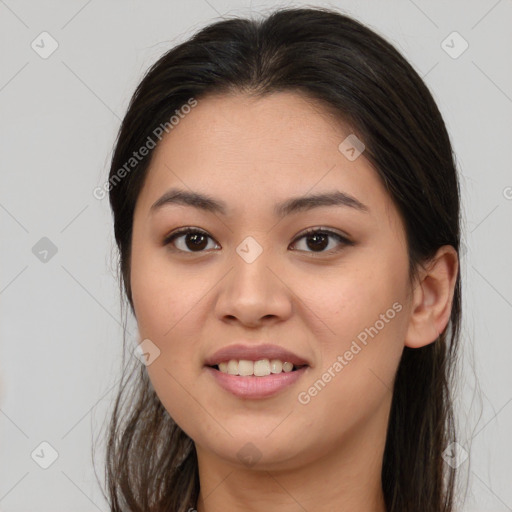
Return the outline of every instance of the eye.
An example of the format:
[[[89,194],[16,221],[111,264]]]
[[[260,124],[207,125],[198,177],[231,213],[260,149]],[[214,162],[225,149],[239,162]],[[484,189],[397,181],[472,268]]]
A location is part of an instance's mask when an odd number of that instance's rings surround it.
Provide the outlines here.
[[[206,249],[208,244],[207,239],[209,238],[213,240],[206,232],[196,228],[187,227],[179,230],[166,237],[163,243],[165,245],[173,244],[179,251],[192,253],[193,252],[202,252]],[[178,240],[178,243],[173,243]]]
[[[339,251],[345,246],[350,245],[354,245],[354,243],[344,236],[331,230],[322,228],[311,228],[295,239],[294,245],[298,240],[305,239],[310,241],[305,244],[307,248],[312,249],[312,251],[307,251],[305,252],[322,253],[331,253]],[[329,238],[335,238],[339,244],[337,248],[330,246]],[[328,246],[329,250],[325,250]],[[303,248],[298,250],[304,250]]]
[[[307,239],[306,246],[310,251],[303,249],[298,249],[306,252],[321,253],[331,253],[339,251],[345,246],[350,245],[354,245],[354,243],[344,236],[334,231],[323,228],[313,228],[306,231],[296,238],[292,246],[303,239]],[[208,247],[208,239],[213,240],[206,232],[197,228],[186,227],[172,233],[164,239],[163,245],[173,245],[179,251],[189,253],[198,252],[202,252],[213,247]],[[329,239],[334,239],[338,242],[338,247],[328,247],[331,245]],[[218,244],[216,248],[221,248]]]

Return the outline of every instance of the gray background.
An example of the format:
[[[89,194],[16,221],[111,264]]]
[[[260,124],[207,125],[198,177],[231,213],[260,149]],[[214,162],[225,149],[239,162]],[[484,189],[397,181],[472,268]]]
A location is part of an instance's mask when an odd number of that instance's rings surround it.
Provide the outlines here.
[[[91,191],[105,182],[115,135],[133,90],[149,65],[171,46],[186,39],[199,28],[223,16],[264,12],[276,6],[306,4],[231,0],[127,1],[74,0],[65,2],[0,0],[0,36],[1,40],[0,93],[2,152],[0,182],[1,259],[0,264],[0,511],[7,512],[35,510],[42,512],[108,510],[96,483],[90,452],[93,438],[98,437],[96,471],[102,477],[102,428],[119,376],[122,328],[108,199],[96,200]],[[511,243],[512,195],[511,149],[512,135],[512,0],[452,1],[348,1],[308,3],[339,8],[366,23],[397,46],[425,80],[434,95],[450,131],[460,170],[466,221],[464,228],[465,254],[462,263],[464,286],[463,370],[460,376],[458,414],[461,425],[460,444],[471,456],[460,466],[463,485],[468,480],[469,492],[463,511],[512,511],[512,384],[511,359],[512,298]],[[45,30],[58,42],[58,49],[45,60],[31,46],[32,41],[50,50],[50,40],[38,36]],[[51,458],[51,449],[40,443],[48,442],[59,455],[47,470],[39,466]],[[469,47],[454,59],[466,40]],[[455,30],[464,39],[448,37]],[[137,332],[131,318],[130,331]]]

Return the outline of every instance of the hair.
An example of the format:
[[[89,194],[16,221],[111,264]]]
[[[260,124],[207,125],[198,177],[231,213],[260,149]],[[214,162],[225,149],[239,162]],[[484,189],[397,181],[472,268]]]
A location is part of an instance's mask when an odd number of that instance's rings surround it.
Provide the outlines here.
[[[442,245],[452,245],[459,253],[460,233],[460,193],[454,156],[445,124],[431,93],[415,70],[388,41],[361,23],[330,8],[281,8],[258,20],[235,17],[210,24],[164,54],[148,70],[134,92],[117,136],[109,174],[109,198],[114,220],[114,232],[119,255],[119,285],[134,313],[130,282],[130,253],[134,209],[146,176],[154,149],[119,178],[135,151],[148,143],[158,126],[169,126],[169,119],[192,98],[199,102],[210,95],[246,94],[259,98],[280,91],[298,92],[318,102],[341,121],[347,123],[365,146],[364,156],[372,164],[398,210],[405,228],[411,282],[419,267],[429,261]],[[461,319],[461,285],[458,271],[449,324],[434,342],[417,350],[405,347],[396,374],[384,453],[381,479],[387,512],[452,512],[455,506],[455,469],[442,461],[443,450],[456,439],[452,391]],[[183,512],[196,507],[199,490],[197,459],[194,444],[169,415],[154,392],[145,367],[136,360],[130,374],[122,356],[124,371],[108,428],[105,475],[111,511],[151,512],[164,510]],[[134,390],[127,389],[127,383],[134,378]]]

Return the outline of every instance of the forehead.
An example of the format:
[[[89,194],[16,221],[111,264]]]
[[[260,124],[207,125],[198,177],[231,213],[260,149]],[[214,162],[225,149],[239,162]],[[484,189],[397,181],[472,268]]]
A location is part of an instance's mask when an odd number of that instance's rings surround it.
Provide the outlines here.
[[[299,93],[291,92],[280,92],[262,97],[253,97],[241,94],[210,96],[200,100],[164,137],[155,150],[145,184],[138,199],[147,211],[153,203],[170,188],[178,186],[185,189],[204,192],[222,199],[235,210],[262,207],[267,209],[289,197],[336,190],[349,194],[367,205],[377,214],[389,211],[393,206],[373,166],[362,156],[350,161],[338,147],[352,133],[348,125],[341,119],[336,117],[319,102]]]
[[[184,116],[169,134],[165,136],[162,144],[156,149],[156,153],[165,153],[170,146],[172,153],[184,152],[194,144],[195,154],[187,155],[188,159],[196,157],[205,159],[205,152],[213,162],[221,161],[238,162],[247,166],[249,156],[252,161],[271,163],[277,156],[284,163],[297,160],[306,155],[318,159],[322,150],[337,149],[340,137],[349,130],[340,119],[331,114],[316,100],[308,97],[301,93],[288,91],[275,93],[260,97],[238,94],[208,96],[199,100],[197,106]]]

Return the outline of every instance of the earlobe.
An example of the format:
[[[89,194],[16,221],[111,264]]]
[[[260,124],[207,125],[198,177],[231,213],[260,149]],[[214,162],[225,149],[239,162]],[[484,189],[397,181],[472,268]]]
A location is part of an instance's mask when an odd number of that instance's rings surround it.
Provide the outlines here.
[[[440,248],[434,257],[425,268],[420,270],[420,274],[413,292],[411,314],[405,338],[405,346],[412,348],[419,348],[434,342],[444,330],[449,322],[458,270],[458,254],[452,246],[447,245]]]

